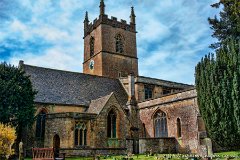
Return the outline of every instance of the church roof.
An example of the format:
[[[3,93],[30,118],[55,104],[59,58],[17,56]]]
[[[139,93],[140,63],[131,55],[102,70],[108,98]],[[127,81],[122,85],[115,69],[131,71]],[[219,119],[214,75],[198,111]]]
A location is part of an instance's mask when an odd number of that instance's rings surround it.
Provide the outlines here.
[[[96,100],[92,100],[90,104],[88,109],[88,113],[92,113],[99,114],[104,106],[105,106],[109,99],[113,94],[114,93],[112,93],[108,95],[97,99]]]
[[[30,79],[32,83],[34,89],[38,91],[38,92],[35,98],[35,102],[40,103],[60,104],[65,105],[79,105],[88,106],[92,100],[111,94],[113,91],[121,105],[125,105],[127,101],[128,96],[125,90],[118,79],[114,79],[110,78],[86,74],[74,72],[65,71],[52,69],[39,67],[23,64],[19,67],[23,68],[27,75],[30,75]]]

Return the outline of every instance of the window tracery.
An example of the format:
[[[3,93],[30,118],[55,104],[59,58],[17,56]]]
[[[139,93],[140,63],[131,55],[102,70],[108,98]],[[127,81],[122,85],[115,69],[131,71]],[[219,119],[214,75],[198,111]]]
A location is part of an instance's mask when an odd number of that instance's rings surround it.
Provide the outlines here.
[[[166,114],[164,112],[160,111],[159,110],[156,114],[155,112],[154,119],[155,135],[155,137],[167,137],[168,135],[167,123]]]
[[[87,145],[87,127],[85,123],[83,122],[76,122],[75,127],[75,145],[78,146],[83,146]]]

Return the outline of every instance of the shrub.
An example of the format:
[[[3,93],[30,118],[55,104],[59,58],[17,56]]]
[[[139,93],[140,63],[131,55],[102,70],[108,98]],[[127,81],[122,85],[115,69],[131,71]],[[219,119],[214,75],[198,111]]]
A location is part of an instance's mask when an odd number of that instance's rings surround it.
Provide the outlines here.
[[[16,128],[14,128],[9,125],[5,125],[1,123],[0,124],[0,159],[6,159],[11,155],[12,155],[14,151],[11,147],[13,144],[16,138],[15,129]]]

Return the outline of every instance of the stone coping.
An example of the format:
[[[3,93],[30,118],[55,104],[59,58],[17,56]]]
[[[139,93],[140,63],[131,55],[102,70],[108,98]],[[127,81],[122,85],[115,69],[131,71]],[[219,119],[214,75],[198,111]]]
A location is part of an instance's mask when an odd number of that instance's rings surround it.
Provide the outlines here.
[[[62,118],[66,118],[81,119],[79,118],[84,119],[92,119],[96,118],[97,114],[92,113],[80,112],[65,112],[63,113],[50,113],[46,115],[47,120],[48,119]]]

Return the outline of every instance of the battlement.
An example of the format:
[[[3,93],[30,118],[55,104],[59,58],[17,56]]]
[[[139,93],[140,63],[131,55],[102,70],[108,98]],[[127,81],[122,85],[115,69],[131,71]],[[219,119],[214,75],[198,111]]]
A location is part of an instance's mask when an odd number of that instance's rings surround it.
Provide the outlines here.
[[[85,30],[84,34],[84,38],[85,37],[101,24],[104,24],[109,25],[115,28],[119,28],[132,32],[136,33],[136,29],[135,24],[134,24],[130,22],[130,24],[127,24],[126,20],[122,20],[122,18],[119,22],[116,17],[111,16],[111,18],[108,18],[108,15],[100,15],[99,18],[94,19],[94,21],[89,24],[86,27],[85,25],[84,32]]]

